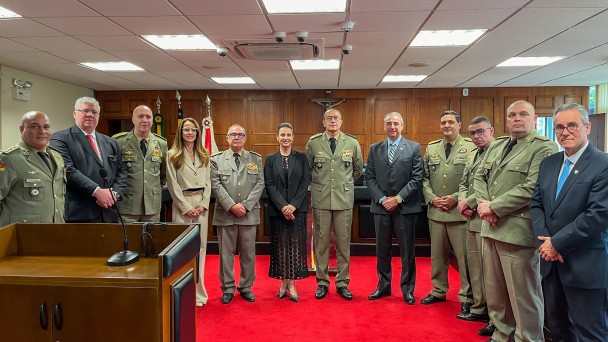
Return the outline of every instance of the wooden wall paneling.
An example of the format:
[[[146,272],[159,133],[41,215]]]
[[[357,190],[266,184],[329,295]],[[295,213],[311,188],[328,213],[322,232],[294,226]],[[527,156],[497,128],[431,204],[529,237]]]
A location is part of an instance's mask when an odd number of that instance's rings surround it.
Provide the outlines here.
[[[563,98],[563,104],[576,103],[583,105],[587,108],[588,108],[588,104],[584,104],[584,103],[583,99],[581,95],[565,95]],[[588,99],[588,94],[586,98]],[[589,100],[585,101],[588,102],[588,101]]]
[[[365,99],[348,99],[336,107],[334,107],[341,112],[343,120],[341,130],[352,135],[361,136],[365,135],[367,131],[367,124],[365,106]]]
[[[431,97],[427,98],[417,98],[418,108],[418,114],[414,121],[414,125],[417,130],[416,132],[420,143],[425,144],[433,140],[441,138],[440,120],[440,116],[443,111],[450,109],[450,99],[446,97],[442,98],[434,98]],[[432,135],[432,138],[428,139],[427,135]]]
[[[474,117],[481,116],[487,116],[493,123],[494,111],[495,113],[494,104],[494,98],[476,98],[466,97],[461,100],[461,110],[460,114],[462,123],[461,134],[467,136],[468,127],[470,122]]]
[[[594,146],[600,150],[606,152],[606,117],[606,113],[590,115],[591,131],[589,136],[589,140],[590,144]]]
[[[373,134],[376,135],[385,136],[384,124],[383,120],[386,114],[393,112],[397,112],[401,114],[405,121],[407,109],[407,99],[375,99],[374,103],[374,107],[371,119],[371,124],[373,128]],[[406,125],[404,128],[402,133],[405,134],[412,129]]]
[[[535,108],[535,112],[538,114],[552,113],[554,108],[556,107],[556,98],[555,96],[547,95],[537,95],[533,104]]]
[[[296,136],[305,136],[307,141],[310,136],[323,131],[324,130],[322,122],[323,114],[324,112],[323,107],[310,101],[310,99],[294,99],[292,103],[293,121],[290,123],[293,125]]]

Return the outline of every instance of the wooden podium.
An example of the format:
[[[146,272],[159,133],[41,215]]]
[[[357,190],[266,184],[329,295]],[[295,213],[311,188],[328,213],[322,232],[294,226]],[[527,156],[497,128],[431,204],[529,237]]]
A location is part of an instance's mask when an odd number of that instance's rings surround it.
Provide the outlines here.
[[[103,341],[140,341],[145,342],[196,341],[195,282],[198,278],[196,263],[200,248],[200,229],[198,225],[181,224],[127,225],[130,250],[140,252],[140,261],[127,266],[111,267],[106,265],[107,258],[122,249],[123,228],[117,224],[12,224],[0,229],[0,341],[17,342],[56,341],[60,342]]]

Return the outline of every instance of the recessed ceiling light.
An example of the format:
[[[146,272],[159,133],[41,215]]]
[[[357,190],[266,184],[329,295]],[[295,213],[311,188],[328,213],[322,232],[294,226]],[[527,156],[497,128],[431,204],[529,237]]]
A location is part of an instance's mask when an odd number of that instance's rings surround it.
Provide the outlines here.
[[[103,71],[142,71],[145,70],[131,63],[122,61],[124,62],[92,62],[80,63],[81,65],[95,69]]]
[[[383,78],[382,82],[390,83],[397,82],[419,82],[425,79],[429,75],[388,75]]]
[[[547,65],[565,58],[565,56],[555,56],[553,57],[513,57],[497,65],[497,67],[522,66],[542,66]]]
[[[288,1],[284,0],[262,0],[267,11],[269,14],[278,13],[317,13],[340,12],[345,12],[346,8],[346,0],[317,0],[295,1],[292,0]]]
[[[212,80],[219,84],[255,84],[255,81],[250,77],[211,77]]]
[[[449,30],[427,31],[420,31],[410,45],[411,47],[420,46],[466,46],[472,43],[488,30],[484,29],[474,29],[472,30]]]
[[[12,11],[0,6],[0,19],[18,18],[22,17],[22,16]]]
[[[290,63],[293,70],[326,70],[339,69],[340,60],[336,59],[332,59],[328,60],[290,60]]]
[[[158,47],[164,50],[216,50],[217,46],[210,41],[206,36],[202,35],[144,35],[143,38]]]

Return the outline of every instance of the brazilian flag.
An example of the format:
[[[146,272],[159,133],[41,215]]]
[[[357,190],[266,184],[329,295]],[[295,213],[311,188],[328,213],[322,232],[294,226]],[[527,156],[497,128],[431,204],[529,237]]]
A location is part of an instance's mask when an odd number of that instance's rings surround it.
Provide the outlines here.
[[[163,137],[165,137],[165,133],[164,122],[162,115],[160,113],[156,113],[153,117],[154,121],[153,128],[153,133],[154,133]]]

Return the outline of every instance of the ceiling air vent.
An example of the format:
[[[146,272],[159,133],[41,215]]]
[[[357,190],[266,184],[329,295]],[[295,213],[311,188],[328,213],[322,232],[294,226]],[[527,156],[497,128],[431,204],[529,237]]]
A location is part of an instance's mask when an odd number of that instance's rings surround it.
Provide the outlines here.
[[[230,41],[223,41],[239,58],[250,60],[260,60],[264,61],[279,60],[301,60],[308,59],[323,58],[324,38],[319,39],[310,39],[303,43],[297,42],[288,42],[278,43],[268,40]]]

